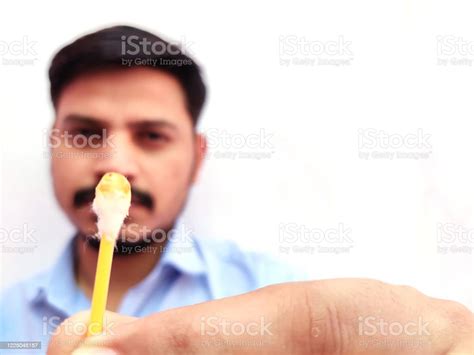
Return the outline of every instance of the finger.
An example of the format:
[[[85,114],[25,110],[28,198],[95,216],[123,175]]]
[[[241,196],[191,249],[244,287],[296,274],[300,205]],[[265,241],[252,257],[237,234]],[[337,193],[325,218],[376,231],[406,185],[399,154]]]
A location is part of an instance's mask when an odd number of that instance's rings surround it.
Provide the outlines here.
[[[90,317],[90,311],[82,311],[66,319],[55,331],[48,348],[48,355],[58,355],[71,354],[75,349],[93,342],[94,336],[90,337],[87,337],[87,333]],[[121,324],[127,323],[136,319],[137,318],[121,315],[107,311],[104,316],[104,331],[106,334],[114,332],[114,328]]]

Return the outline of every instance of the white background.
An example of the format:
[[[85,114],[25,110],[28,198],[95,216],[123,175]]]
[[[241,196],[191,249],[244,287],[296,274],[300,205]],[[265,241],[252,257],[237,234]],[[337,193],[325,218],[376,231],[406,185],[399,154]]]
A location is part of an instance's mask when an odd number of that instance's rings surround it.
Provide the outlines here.
[[[234,140],[232,147],[214,141],[199,184],[195,186],[183,219],[201,236],[233,239],[245,247],[265,251],[290,260],[308,270],[314,278],[367,277],[415,287],[430,295],[457,300],[473,309],[472,255],[459,247],[473,248],[473,241],[440,233],[441,229],[453,226],[474,235],[472,159],[474,34],[471,2],[426,0],[346,1],[236,2],[133,2],[129,1],[33,2],[4,2],[0,17],[0,106],[2,156],[0,193],[2,245],[19,246],[10,240],[15,230],[26,228],[33,231],[34,241],[26,240],[30,252],[0,252],[0,284],[2,288],[52,264],[73,230],[55,203],[51,187],[45,132],[53,118],[48,92],[47,69],[52,55],[59,47],[79,35],[109,25],[124,23],[139,26],[171,39],[188,43],[188,49],[204,67],[210,93],[200,129],[221,138],[229,134]],[[308,241],[301,236],[290,244],[287,226],[295,226],[326,235],[325,241]],[[379,132],[392,135],[391,145],[387,147],[360,145],[361,136]],[[371,155],[381,151],[423,153],[423,159],[376,159]],[[270,153],[267,159],[222,158],[222,152]],[[253,137],[258,133],[268,136],[262,147],[239,146],[239,139]],[[329,232],[342,224],[350,240],[328,242]],[[336,254],[319,251],[322,246],[345,247],[347,252]],[[25,40],[33,46],[24,45],[20,54],[6,47]],[[348,65],[323,65],[317,60],[340,59]],[[296,40],[314,48],[309,53],[292,45]],[[414,133],[422,138],[409,141],[397,147],[398,138],[410,139]],[[15,58],[32,62],[27,65],[10,64]],[[301,59],[317,62],[296,65]],[[449,249],[446,254],[440,253],[440,246]],[[369,153],[369,159],[361,158],[360,153]],[[331,44],[343,42],[339,50]]]

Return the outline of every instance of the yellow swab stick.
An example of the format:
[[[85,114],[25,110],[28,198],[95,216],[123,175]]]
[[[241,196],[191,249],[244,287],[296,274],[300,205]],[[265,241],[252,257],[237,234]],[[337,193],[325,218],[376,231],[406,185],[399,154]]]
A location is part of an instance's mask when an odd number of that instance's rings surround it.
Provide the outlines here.
[[[131,189],[130,184],[124,176],[117,173],[111,172],[105,174],[100,181],[95,190],[96,194],[93,204],[93,209],[98,217],[98,231],[101,238],[92,298],[90,322],[88,329],[88,335],[95,335],[103,332],[103,323],[107,302],[110,277],[115,243],[124,220],[128,214],[131,202]]]

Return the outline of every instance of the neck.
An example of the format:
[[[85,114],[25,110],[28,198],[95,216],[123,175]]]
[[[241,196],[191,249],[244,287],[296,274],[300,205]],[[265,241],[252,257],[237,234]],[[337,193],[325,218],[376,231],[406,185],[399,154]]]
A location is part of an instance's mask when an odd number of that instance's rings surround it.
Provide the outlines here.
[[[118,248],[122,250],[122,253],[114,255],[110,280],[107,309],[113,311],[117,310],[126,292],[145,278],[155,266],[161,257],[161,252],[153,252],[147,251],[140,243],[140,248],[134,248],[132,245],[127,246],[123,245]],[[75,254],[76,260],[75,271],[76,281],[81,289],[88,298],[92,298],[92,294],[98,257],[98,248],[86,238],[78,235],[75,239]],[[134,252],[124,253],[125,248]],[[158,247],[153,250],[161,251],[163,248]],[[136,252],[137,249],[145,250],[141,252]]]

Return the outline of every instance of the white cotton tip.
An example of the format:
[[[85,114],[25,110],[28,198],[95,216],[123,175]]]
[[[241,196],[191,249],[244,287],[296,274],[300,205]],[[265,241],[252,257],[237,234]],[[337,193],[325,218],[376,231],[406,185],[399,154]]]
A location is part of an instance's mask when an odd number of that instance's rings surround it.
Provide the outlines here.
[[[96,194],[92,206],[93,210],[99,218],[97,223],[99,235],[101,237],[105,236],[114,240],[119,236],[120,230],[124,220],[128,216],[128,212],[131,204],[131,187],[126,177],[118,173],[110,172],[104,175],[96,187]]]

